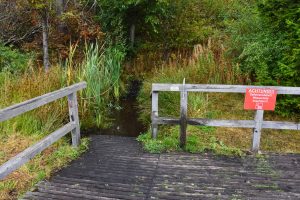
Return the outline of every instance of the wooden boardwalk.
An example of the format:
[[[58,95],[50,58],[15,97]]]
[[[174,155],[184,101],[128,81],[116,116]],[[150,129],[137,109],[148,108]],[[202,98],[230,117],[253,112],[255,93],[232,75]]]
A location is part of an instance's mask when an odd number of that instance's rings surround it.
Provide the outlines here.
[[[178,153],[174,154],[150,154],[143,152],[139,143],[135,141],[135,138],[111,136],[98,136],[92,136],[90,150],[79,159],[71,163],[71,165],[63,169],[56,174],[48,181],[42,181],[37,185],[35,190],[26,194],[22,199],[61,199],[65,200],[88,199],[101,199],[105,200],[116,199],[138,200],[149,199],[168,199],[172,200],[195,199],[273,199],[300,199],[300,155],[270,155],[266,158],[257,158],[253,157],[241,158],[235,158],[219,157],[211,155],[199,154]]]

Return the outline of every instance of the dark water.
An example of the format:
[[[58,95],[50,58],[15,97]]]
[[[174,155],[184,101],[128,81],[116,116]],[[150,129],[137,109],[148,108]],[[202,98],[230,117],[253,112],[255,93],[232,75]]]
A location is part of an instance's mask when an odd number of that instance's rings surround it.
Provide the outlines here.
[[[119,108],[116,108],[112,110],[112,112],[109,117],[114,121],[112,121],[112,125],[110,128],[104,129],[96,129],[85,131],[89,134],[113,135],[136,137],[142,133],[146,131],[146,127],[142,125],[142,123],[138,121],[138,113],[137,102],[136,98],[140,89],[141,83],[140,81],[131,81],[128,91],[128,93],[123,97],[121,99],[119,103]]]

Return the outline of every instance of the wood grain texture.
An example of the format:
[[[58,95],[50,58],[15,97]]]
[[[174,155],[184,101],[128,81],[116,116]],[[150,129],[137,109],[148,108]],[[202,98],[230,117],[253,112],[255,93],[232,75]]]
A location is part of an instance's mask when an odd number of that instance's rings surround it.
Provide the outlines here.
[[[185,89],[185,80],[184,78],[180,98],[180,146],[181,148],[185,147],[186,143],[186,138],[187,120],[187,113],[188,97],[188,93]]]
[[[30,111],[39,107],[47,104],[61,98],[80,90],[86,88],[86,84],[85,82],[81,82],[65,88],[34,98],[18,104],[8,107],[4,109],[0,110],[0,122],[10,119],[26,112]]]
[[[28,148],[11,159],[5,163],[1,166],[0,167],[0,180],[4,179],[6,176],[20,167],[27,162],[36,155],[38,154],[65,135],[70,132],[75,128],[76,128],[76,124],[70,122],[61,128],[51,134],[40,141],[34,145]]]
[[[74,147],[78,147],[80,143],[80,125],[78,111],[78,105],[76,92],[73,93],[68,95],[68,104],[69,110],[70,122],[74,123],[77,126],[71,131],[72,135],[72,144]]]
[[[188,118],[187,120],[187,124],[189,125],[208,126],[218,127],[222,127],[247,128],[254,128],[255,126],[255,120],[216,120],[212,119],[194,118]],[[263,121],[262,126],[262,128],[267,129],[271,129],[290,130],[300,130],[300,124],[298,123],[293,122],[273,121]],[[180,120],[177,118],[163,117],[159,117],[154,119],[154,120],[156,124],[165,125],[180,125]]]
[[[152,92],[152,110],[151,114],[152,122],[151,126],[152,138],[157,138],[158,126],[158,124],[153,120],[158,117],[158,100],[159,96],[158,92]]]
[[[255,126],[253,130],[253,134],[252,149],[253,152],[257,152],[259,151],[261,135],[261,131],[263,122],[264,111],[262,110],[257,110],[255,114],[255,120],[254,118],[255,124]]]
[[[268,86],[262,86],[242,85],[228,85],[208,84],[185,84],[185,90],[188,92],[210,92],[231,93],[246,93],[246,89],[249,88],[264,88],[273,89],[277,90],[277,94],[285,94],[296,95],[300,95],[300,87],[288,87]],[[182,85],[180,84],[159,84],[156,83],[152,84],[152,91],[181,91],[182,89]]]

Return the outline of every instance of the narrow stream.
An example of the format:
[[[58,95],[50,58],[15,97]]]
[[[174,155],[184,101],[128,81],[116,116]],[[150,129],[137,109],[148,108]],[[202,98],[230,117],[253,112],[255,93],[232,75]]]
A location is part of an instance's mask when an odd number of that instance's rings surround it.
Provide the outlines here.
[[[138,136],[142,133],[146,131],[146,127],[142,125],[142,123],[138,121],[137,95],[140,89],[141,83],[140,81],[134,80],[135,81],[131,81],[128,91],[128,93],[120,99],[119,106],[120,104],[120,109],[114,109],[109,117],[113,119],[112,125],[110,128],[97,130],[98,129],[92,130],[88,130],[88,134],[114,135],[133,137],[137,137]]]

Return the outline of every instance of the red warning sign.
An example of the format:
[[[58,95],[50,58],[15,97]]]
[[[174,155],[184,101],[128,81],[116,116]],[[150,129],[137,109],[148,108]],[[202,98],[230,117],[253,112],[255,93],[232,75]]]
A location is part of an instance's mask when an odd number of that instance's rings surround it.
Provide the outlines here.
[[[276,99],[277,95],[277,91],[273,89],[255,88],[247,88],[246,91],[244,106],[244,109],[249,110],[270,110],[274,111],[275,109]]]

